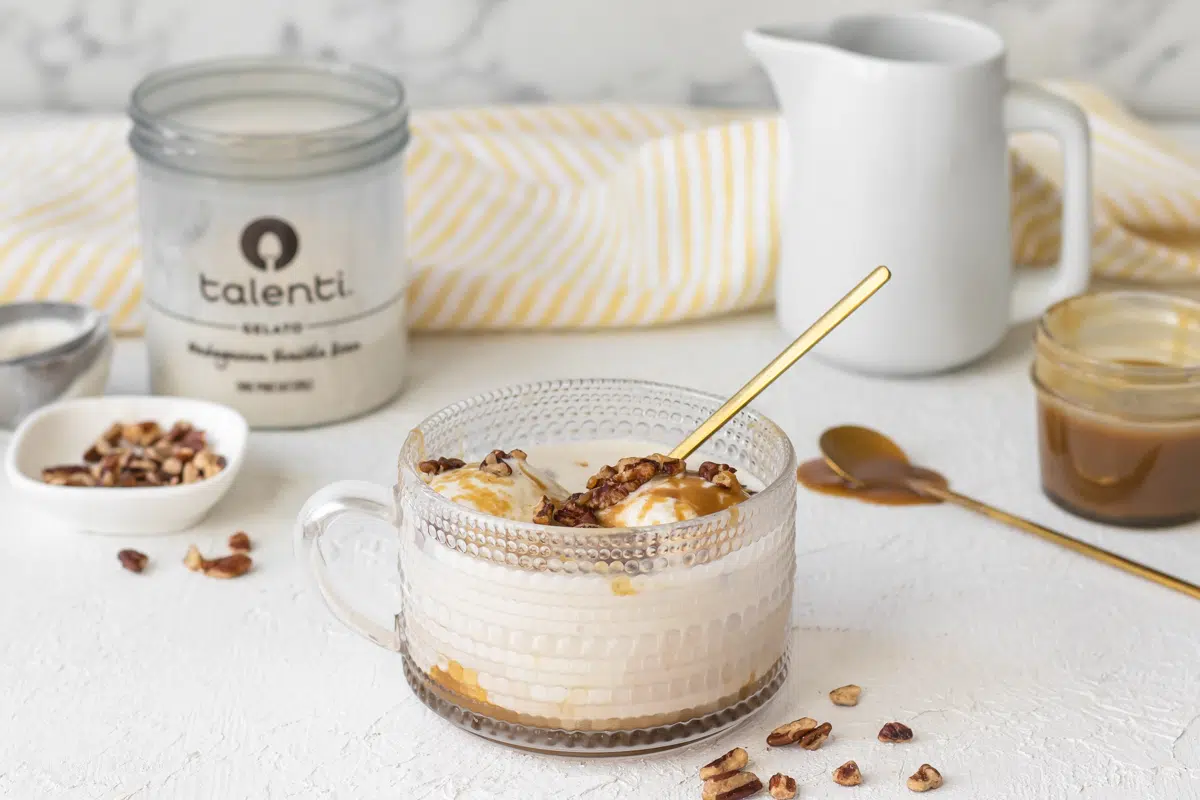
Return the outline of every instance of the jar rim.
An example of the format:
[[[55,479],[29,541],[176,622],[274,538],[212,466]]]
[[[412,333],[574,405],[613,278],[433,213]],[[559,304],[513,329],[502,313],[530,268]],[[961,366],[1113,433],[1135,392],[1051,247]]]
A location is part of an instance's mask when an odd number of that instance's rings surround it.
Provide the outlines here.
[[[139,157],[181,171],[242,177],[293,177],[357,169],[393,155],[405,147],[409,136],[407,94],[400,80],[388,72],[360,63],[301,58],[266,56],[204,59],[157,70],[144,77],[133,89],[126,112],[133,123],[129,136],[130,146]],[[262,98],[273,102],[312,100],[362,110],[358,118],[321,127],[276,131],[234,131],[178,119],[181,110],[247,98]],[[201,93],[188,97],[188,91]]]
[[[784,487],[794,482],[795,451],[790,438],[777,423],[756,410],[744,407],[737,416],[746,415],[764,430],[779,438],[785,447],[787,465],[758,492],[733,507],[687,520],[639,526],[604,528],[567,528],[496,517],[456,503],[432,489],[419,475],[416,461],[403,458],[415,437],[421,437],[423,446],[423,428],[472,406],[500,396],[541,391],[560,385],[593,386],[598,390],[611,387],[636,386],[675,392],[713,403],[714,410],[725,402],[725,398],[695,389],[660,382],[631,379],[583,378],[558,381],[547,381],[509,386],[475,395],[444,407],[417,423],[410,432],[401,451],[400,468],[417,483],[416,490],[427,501],[448,511],[485,522],[499,520],[516,534],[537,536],[552,532],[560,534],[567,532],[607,538],[653,535],[657,536],[707,524],[723,516],[728,517],[734,509],[750,510],[764,504]]]
[[[1113,290],[1088,293],[1067,298],[1052,305],[1044,313],[1038,323],[1035,334],[1035,347],[1047,349],[1052,354],[1073,367],[1091,370],[1099,377],[1119,377],[1124,380],[1147,384],[1185,384],[1200,381],[1200,363],[1193,365],[1178,365],[1162,363],[1135,364],[1092,355],[1066,341],[1051,329],[1050,321],[1073,306],[1084,306],[1077,313],[1087,314],[1086,308],[1102,301],[1114,307],[1118,304],[1148,306],[1162,310],[1187,309],[1187,313],[1200,325],[1200,302],[1162,292],[1131,290]],[[1105,313],[1102,309],[1093,313]]]

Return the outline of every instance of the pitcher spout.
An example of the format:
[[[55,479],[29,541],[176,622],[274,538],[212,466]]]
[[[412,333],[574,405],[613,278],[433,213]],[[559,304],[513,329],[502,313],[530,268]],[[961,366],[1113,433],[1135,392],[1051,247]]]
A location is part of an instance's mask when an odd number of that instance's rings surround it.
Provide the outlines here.
[[[831,42],[831,27],[829,23],[813,23],[779,26],[767,26],[746,30],[743,39],[746,47],[763,68],[774,88],[781,105],[786,105],[787,97],[799,89],[804,77],[814,73],[813,67],[817,61],[836,55],[836,49]]]

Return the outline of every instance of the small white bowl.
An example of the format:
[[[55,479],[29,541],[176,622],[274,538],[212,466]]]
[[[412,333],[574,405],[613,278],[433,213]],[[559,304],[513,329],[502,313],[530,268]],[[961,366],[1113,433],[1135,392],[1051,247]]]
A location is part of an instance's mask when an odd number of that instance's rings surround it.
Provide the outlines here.
[[[164,396],[106,396],[68,400],[43,407],[26,418],[14,432],[4,465],[11,485],[35,508],[81,531],[105,534],[141,535],[177,532],[197,524],[230,489],[243,463],[249,425],[239,412],[219,404],[187,398]],[[129,423],[153,419],[165,428],[182,419],[207,432],[210,449],[226,458],[226,467],[212,478],[185,485],[150,487],[76,487],[45,484],[40,478],[43,467],[82,463],[82,454],[114,421]]]

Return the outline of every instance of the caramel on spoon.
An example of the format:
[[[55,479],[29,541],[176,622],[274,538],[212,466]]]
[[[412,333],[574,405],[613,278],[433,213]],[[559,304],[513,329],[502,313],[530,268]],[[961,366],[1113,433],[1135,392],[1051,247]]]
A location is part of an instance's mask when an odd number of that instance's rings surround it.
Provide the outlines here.
[[[819,440],[820,451],[830,468],[848,481],[856,484],[900,487],[959,506],[1033,534],[1045,540],[1200,600],[1200,587],[1183,580],[955,492],[947,487],[914,474],[915,469],[899,446],[881,433],[861,426],[840,426],[824,431]]]

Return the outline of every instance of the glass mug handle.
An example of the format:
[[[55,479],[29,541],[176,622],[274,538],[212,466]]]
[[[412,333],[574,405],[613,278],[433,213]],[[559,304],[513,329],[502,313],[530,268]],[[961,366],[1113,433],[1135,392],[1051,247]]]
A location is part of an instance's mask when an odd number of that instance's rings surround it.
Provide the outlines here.
[[[391,491],[387,488],[370,482],[349,480],[332,483],[314,493],[305,503],[298,516],[294,533],[294,551],[307,577],[319,592],[332,614],[350,629],[389,650],[399,650],[398,632],[374,622],[342,598],[334,589],[330,580],[325,557],[318,542],[333,522],[345,516],[360,516],[384,521],[393,527],[397,521]],[[367,536],[359,531],[355,536],[360,540]]]

